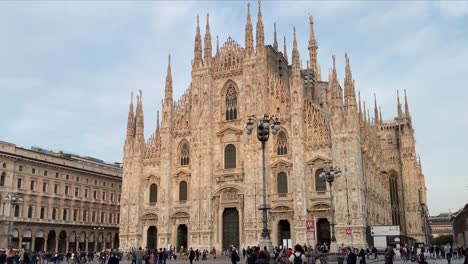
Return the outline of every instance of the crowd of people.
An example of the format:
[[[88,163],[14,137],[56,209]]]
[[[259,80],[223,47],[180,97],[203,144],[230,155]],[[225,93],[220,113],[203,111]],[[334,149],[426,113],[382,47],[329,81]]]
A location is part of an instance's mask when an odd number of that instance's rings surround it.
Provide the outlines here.
[[[99,252],[70,252],[65,254],[46,252],[36,252],[22,249],[18,250],[0,250],[0,264],[88,264],[92,263],[107,264],[118,264],[122,260],[136,264],[164,264],[168,261],[180,258],[192,264],[196,261],[206,261],[209,257],[216,260],[216,250],[202,250],[182,247],[177,251],[171,246],[168,250],[164,248],[143,250],[143,248],[133,249],[128,252],[121,252],[112,249]],[[267,264],[273,261],[279,264],[297,264],[314,263],[327,264],[329,248],[326,243],[314,247],[297,245],[293,248],[283,247],[275,247],[271,253],[265,248],[255,247],[248,247],[241,250],[233,246],[222,250],[221,254],[233,264],[244,262],[248,264]],[[468,264],[468,250],[461,246],[454,246],[448,245],[442,245],[422,246],[418,247],[405,245],[399,248],[399,255],[403,262],[411,261],[420,264],[427,264],[429,259],[447,259],[447,264],[451,264],[451,259],[464,258],[464,264]],[[341,246],[336,257],[341,258],[344,264],[365,264],[368,259],[379,259],[378,250],[374,247],[362,249]],[[384,252],[384,264],[393,264],[396,255],[394,247],[388,246]]]
[[[121,254],[116,251],[111,250],[99,252],[70,252],[65,254],[49,252],[38,252],[22,249],[17,250],[0,250],[0,264],[51,264],[49,263],[58,264],[79,264],[94,263],[95,259],[99,264],[118,264],[122,256]]]

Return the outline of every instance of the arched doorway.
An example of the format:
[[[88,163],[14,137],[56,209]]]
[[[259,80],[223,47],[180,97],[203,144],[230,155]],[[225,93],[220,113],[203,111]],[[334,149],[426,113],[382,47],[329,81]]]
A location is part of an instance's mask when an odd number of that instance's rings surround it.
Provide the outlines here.
[[[83,230],[83,233],[82,231],[79,237],[78,248],[78,252],[85,251],[86,247],[86,234]]]
[[[239,214],[236,208],[226,208],[223,213],[223,247],[224,249],[228,249],[233,245],[238,248],[239,246]]]
[[[33,250],[37,252],[39,251],[43,251],[44,249],[44,232],[41,230],[40,230],[36,233],[35,238],[35,245]]]
[[[28,229],[24,231],[22,236],[21,247],[22,248],[31,250],[32,238],[32,231],[29,229]]]
[[[76,238],[76,231],[75,233],[74,231],[70,233],[69,240],[69,244],[68,248],[69,250],[68,249],[69,253],[71,251],[76,251],[76,245],[77,247]]]
[[[96,236],[94,232],[92,232],[89,234],[88,241],[88,252],[95,252],[96,249],[95,248],[96,242],[95,244]],[[84,250],[86,250],[85,248]]]
[[[119,235],[117,232],[114,236],[114,248],[117,249],[119,248]]]
[[[285,220],[280,220],[278,223],[278,245],[283,245],[281,246],[286,247],[287,245],[284,240],[291,239],[291,230],[289,221]]]
[[[59,238],[58,251],[60,253],[65,253],[66,249],[66,240],[67,236],[65,231],[61,231],[59,234]]]
[[[324,243],[325,243],[329,244],[331,240],[330,228],[330,224],[328,220],[329,219],[322,218],[317,221],[317,242],[321,244]]]
[[[97,239],[97,249],[95,250],[100,251],[104,250],[104,236],[102,232],[100,232],[99,234],[98,232]]]
[[[56,234],[54,230],[50,230],[47,237],[47,251],[50,252],[55,252],[56,250]]]
[[[157,230],[155,226],[150,226],[147,231],[147,242],[146,244],[148,249],[156,249],[157,247]]]
[[[187,249],[187,245],[188,229],[186,225],[184,224],[180,225],[179,225],[177,229],[177,250],[181,250],[180,249],[183,245],[184,249]]]

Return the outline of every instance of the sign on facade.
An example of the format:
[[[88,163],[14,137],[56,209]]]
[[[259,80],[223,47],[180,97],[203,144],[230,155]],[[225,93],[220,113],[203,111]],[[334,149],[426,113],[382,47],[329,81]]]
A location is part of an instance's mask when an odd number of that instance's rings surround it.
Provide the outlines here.
[[[400,227],[398,226],[371,226],[371,235],[374,236],[399,236],[400,234]]]
[[[346,236],[351,236],[352,234],[352,229],[350,228],[346,228]]]
[[[307,232],[314,232],[314,221],[312,220],[307,220],[306,222],[306,226]]]
[[[315,233],[313,232],[307,232],[307,240],[310,240],[308,241],[313,240],[315,239]]]

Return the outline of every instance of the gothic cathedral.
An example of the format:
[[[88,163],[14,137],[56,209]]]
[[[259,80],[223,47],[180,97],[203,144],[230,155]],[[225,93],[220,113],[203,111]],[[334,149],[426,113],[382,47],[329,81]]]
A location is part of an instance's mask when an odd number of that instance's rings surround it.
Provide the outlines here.
[[[343,89],[336,74],[335,57],[327,81],[323,80],[317,57],[318,44],[315,37],[313,20],[310,16],[309,58],[305,70],[301,64],[294,29],[292,53],[288,59],[286,47],[280,52],[275,29],[273,45],[265,45],[261,8],[259,2],[255,44],[249,4],[246,22],[244,47],[230,38],[213,52],[208,15],[203,46],[198,17],[192,66],[192,83],[178,102],[173,100],[172,74],[169,57],[162,110],[162,122],[158,116],[156,131],[145,140],[144,133],[142,94],[137,95],[135,111],[132,99],[128,116],[127,134],[124,146],[122,194],[121,200],[120,245],[124,251],[133,247],[163,248],[169,245],[218,250],[231,246],[244,247],[258,245],[262,229],[262,164],[261,145],[255,136],[245,134],[246,122],[250,116],[274,115],[280,118],[281,126],[279,133],[272,135],[267,143],[267,199],[270,207],[268,223],[274,245],[281,245],[289,238],[293,244],[314,244],[330,241],[330,186],[318,175],[329,166],[338,167],[343,173],[333,184],[337,243],[362,247],[371,243],[369,227],[377,225],[399,225],[403,240],[425,242],[424,219],[421,212],[426,209],[426,189],[420,161],[416,155],[413,125],[405,92],[403,107],[398,96],[397,109],[398,114],[392,121],[384,121],[376,101],[372,116],[356,94],[349,58],[347,54]],[[312,220],[314,224],[312,234],[306,232],[306,220]]]

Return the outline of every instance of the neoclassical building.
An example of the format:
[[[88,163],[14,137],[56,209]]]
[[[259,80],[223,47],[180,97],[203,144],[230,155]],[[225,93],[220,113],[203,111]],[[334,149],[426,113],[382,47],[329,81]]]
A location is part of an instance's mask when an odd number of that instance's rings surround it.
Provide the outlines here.
[[[122,167],[117,164],[109,164],[93,158],[63,153],[58,153],[38,148],[25,149],[0,140],[0,248],[7,248],[9,239],[13,248],[24,248],[39,251],[59,252],[82,251],[96,251],[104,249],[118,247],[118,224],[120,220],[119,204],[120,198],[122,174]],[[14,195],[21,198],[21,202],[13,205],[10,198]]]
[[[403,105],[397,101],[397,116],[389,121],[384,121],[376,101],[371,115],[364,102],[357,95],[349,59],[346,54],[346,70],[342,87],[337,75],[334,56],[328,79],[322,79],[317,56],[318,44],[315,37],[313,20],[310,16],[310,39],[308,45],[307,68],[302,68],[294,29],[292,53],[279,49],[275,28],[273,45],[266,45],[260,5],[258,11],[255,42],[249,5],[246,21],[244,46],[229,37],[220,48],[218,43],[213,51],[208,15],[203,43],[197,16],[191,84],[179,100],[174,101],[170,57],[167,71],[161,123],[158,116],[154,133],[145,138],[144,131],[142,92],[137,97],[135,110],[132,99],[128,115],[127,135],[124,146],[122,197],[121,204],[120,245],[122,249],[141,246],[151,248],[167,246],[222,249],[232,245],[243,247],[259,244],[262,225],[262,214],[258,209],[262,204],[262,163],[261,146],[256,137],[245,133],[246,120],[252,115],[261,116],[266,113],[281,118],[281,131],[276,135],[271,135],[267,145],[267,198],[270,206],[269,223],[273,245],[281,245],[286,238],[293,243],[310,244],[330,240],[330,205],[329,187],[319,176],[322,170],[332,165],[341,169],[342,175],[333,184],[337,236],[338,243],[360,247],[371,243],[369,227],[376,225],[400,225],[403,241],[424,241],[423,222],[420,211],[426,209],[426,192],[423,172],[415,150],[415,138],[406,93]],[[306,220],[314,221],[313,234],[306,233]]]

